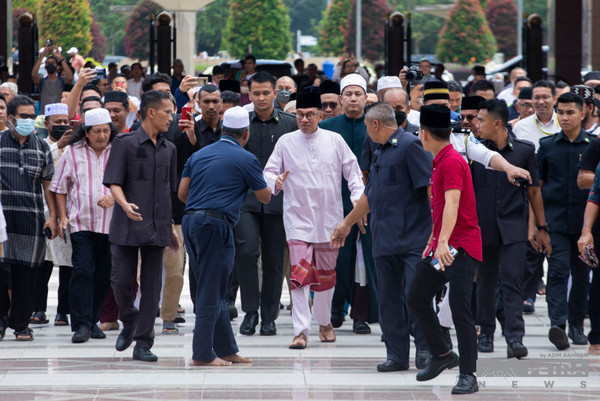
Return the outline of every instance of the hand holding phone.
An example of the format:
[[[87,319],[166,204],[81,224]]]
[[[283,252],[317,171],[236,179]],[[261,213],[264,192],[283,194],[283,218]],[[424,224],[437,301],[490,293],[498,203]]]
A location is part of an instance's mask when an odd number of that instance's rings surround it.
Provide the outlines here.
[[[183,106],[181,110],[181,114],[180,121],[183,120],[190,120],[192,117],[190,115],[192,112],[192,108],[189,106]]]
[[[524,177],[517,177],[512,181],[516,184],[525,185],[528,183],[528,179]]]
[[[434,258],[430,263],[436,270],[440,271],[441,269],[441,265],[439,262],[438,258]],[[459,251],[454,248],[455,247],[449,246],[449,250],[452,257],[455,257],[458,252]]]
[[[77,132],[79,130],[81,122],[77,120],[71,120],[70,123],[70,128],[73,132]]]

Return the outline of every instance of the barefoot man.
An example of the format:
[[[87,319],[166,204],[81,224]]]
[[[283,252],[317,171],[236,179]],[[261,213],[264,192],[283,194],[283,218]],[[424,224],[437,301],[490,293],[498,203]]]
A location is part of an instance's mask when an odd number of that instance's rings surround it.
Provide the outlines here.
[[[195,295],[196,315],[193,342],[193,366],[228,366],[234,363],[250,363],[251,359],[238,356],[238,349],[231,326],[225,296],[228,285],[228,278],[233,268],[235,251],[232,227],[239,221],[240,209],[250,188],[259,201],[266,204],[270,202],[271,194],[264,180],[261,166],[257,158],[243,148],[249,140],[249,113],[238,105],[224,112],[221,139],[215,143],[205,147],[193,154],[185,164],[178,192],[179,199],[186,204],[182,227],[191,268],[197,281],[197,290]]]

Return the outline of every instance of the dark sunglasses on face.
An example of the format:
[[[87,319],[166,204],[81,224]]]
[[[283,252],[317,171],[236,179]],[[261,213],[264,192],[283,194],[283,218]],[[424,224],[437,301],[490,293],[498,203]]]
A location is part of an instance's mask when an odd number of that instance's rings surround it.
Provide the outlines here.
[[[331,110],[335,110],[337,108],[338,104],[334,102],[322,102],[322,110],[327,110],[325,109],[330,108]]]

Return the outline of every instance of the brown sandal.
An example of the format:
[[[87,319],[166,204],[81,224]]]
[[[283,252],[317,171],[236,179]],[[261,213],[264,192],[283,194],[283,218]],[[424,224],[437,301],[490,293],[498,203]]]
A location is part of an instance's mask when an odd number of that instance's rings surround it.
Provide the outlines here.
[[[306,336],[304,334],[300,334],[300,335],[294,337],[293,341],[292,342],[289,346],[290,349],[305,349],[307,345],[308,340]]]
[[[336,340],[336,336],[335,332],[331,323],[326,326],[319,326],[319,337],[322,343],[323,342],[335,342]]]

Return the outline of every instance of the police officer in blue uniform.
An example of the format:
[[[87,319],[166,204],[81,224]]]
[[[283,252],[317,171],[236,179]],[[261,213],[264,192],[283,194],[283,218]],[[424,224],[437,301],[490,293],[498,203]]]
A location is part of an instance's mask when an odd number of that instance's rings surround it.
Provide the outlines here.
[[[182,227],[191,268],[197,281],[197,290],[195,295],[196,315],[193,343],[193,365],[198,366],[227,366],[233,363],[249,363],[251,359],[240,357],[229,318],[225,296],[228,285],[228,278],[233,268],[235,253],[233,226],[239,221],[240,209],[245,200],[249,189],[253,191],[259,201],[265,204],[272,198],[263,177],[260,162],[254,155],[243,149],[249,139],[249,114],[242,108],[237,106],[225,111],[223,118],[222,136],[219,141],[196,152],[185,165],[178,193],[179,199],[186,204]]]

